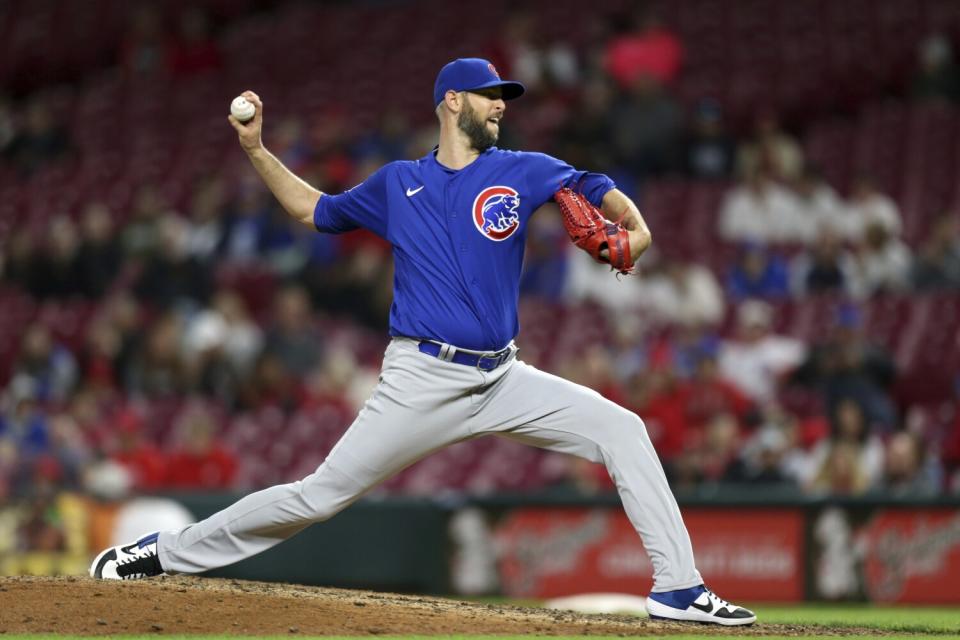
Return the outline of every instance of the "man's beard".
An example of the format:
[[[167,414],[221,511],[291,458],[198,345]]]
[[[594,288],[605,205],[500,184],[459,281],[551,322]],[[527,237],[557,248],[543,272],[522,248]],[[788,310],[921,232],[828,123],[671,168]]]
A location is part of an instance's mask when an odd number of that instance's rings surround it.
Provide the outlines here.
[[[458,115],[457,122],[458,128],[467,135],[471,145],[474,149],[481,153],[493,146],[497,141],[498,136],[497,133],[492,133],[486,125],[486,122],[479,119],[475,110],[469,102],[465,102],[465,106]]]

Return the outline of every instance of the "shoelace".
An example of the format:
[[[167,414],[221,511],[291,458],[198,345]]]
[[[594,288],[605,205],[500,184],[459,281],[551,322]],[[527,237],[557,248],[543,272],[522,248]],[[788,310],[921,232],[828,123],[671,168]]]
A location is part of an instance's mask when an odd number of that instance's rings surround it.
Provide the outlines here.
[[[122,560],[118,562],[117,573],[123,580],[155,576],[163,572],[156,552],[147,552],[135,557]]]
[[[726,607],[732,610],[737,608],[718,596],[713,592],[709,589],[706,589],[706,594],[707,592],[709,598],[711,598],[719,603],[719,606],[716,608]]]

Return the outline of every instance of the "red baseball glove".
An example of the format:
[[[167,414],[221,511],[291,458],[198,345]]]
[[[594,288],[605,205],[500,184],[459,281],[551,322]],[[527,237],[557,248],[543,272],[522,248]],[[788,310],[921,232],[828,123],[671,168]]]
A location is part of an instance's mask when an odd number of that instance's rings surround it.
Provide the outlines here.
[[[602,211],[587,200],[583,195],[568,188],[562,188],[553,195],[561,210],[564,225],[572,241],[599,262],[610,264],[612,268],[623,274],[629,274],[634,266],[630,250],[628,232],[619,222],[611,222],[605,218]],[[603,249],[607,249],[607,257],[600,256]]]

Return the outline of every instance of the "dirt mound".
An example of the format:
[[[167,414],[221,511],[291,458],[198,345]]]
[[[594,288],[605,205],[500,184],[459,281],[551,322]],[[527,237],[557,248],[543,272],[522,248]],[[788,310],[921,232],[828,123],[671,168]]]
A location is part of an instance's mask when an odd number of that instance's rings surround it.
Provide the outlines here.
[[[18,577],[0,579],[0,633],[98,635],[154,633],[162,634],[315,635],[353,635],[414,634],[653,635],[690,633],[690,625],[657,622],[627,616],[589,615],[539,609],[486,605],[434,598],[278,584],[186,577],[166,577],[143,581],[116,583],[76,577],[46,578]],[[739,629],[715,629],[718,634],[753,635],[806,635],[812,632],[846,634],[864,630],[762,624]],[[707,628],[696,626],[697,633]]]

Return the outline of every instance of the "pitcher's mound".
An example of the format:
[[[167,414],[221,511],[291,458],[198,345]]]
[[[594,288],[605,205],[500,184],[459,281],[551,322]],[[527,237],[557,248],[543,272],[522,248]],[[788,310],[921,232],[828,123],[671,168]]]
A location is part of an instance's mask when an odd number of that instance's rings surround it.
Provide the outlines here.
[[[162,634],[315,635],[389,635],[516,634],[545,635],[656,635],[690,633],[804,635],[813,632],[851,633],[854,629],[826,630],[821,627],[770,625],[726,629],[657,622],[626,616],[577,614],[570,612],[477,604],[436,598],[278,584],[179,576],[127,582],[109,582],[76,577],[43,578],[35,577],[0,578],[0,630],[12,634],[41,634],[102,635],[155,633]]]

